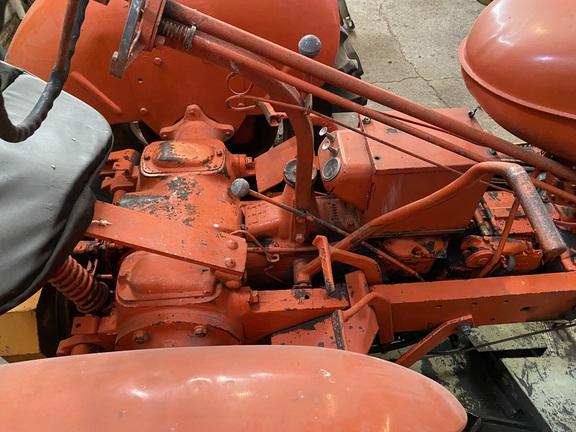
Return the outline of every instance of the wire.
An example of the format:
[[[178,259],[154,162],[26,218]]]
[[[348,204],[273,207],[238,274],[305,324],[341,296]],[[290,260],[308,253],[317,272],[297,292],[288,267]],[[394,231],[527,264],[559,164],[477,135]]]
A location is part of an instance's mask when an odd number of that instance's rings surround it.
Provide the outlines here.
[[[432,354],[426,355],[425,358],[434,358],[465,353],[475,351],[482,348],[515,340],[532,336],[569,328],[576,327],[576,322],[570,322],[563,324],[556,324],[549,328],[535,331],[502,339],[481,344],[468,348],[449,351],[441,352],[443,353]]]
[[[56,99],[60,94],[67,79],[70,69],[70,63],[75,51],[81,28],[84,19],[87,6],[90,0],[69,0],[66,11],[56,64],[42,93],[31,112],[20,124],[16,125],[12,123],[6,110],[4,98],[0,92],[0,138],[8,142],[17,143],[25,140],[34,134],[46,118]]]

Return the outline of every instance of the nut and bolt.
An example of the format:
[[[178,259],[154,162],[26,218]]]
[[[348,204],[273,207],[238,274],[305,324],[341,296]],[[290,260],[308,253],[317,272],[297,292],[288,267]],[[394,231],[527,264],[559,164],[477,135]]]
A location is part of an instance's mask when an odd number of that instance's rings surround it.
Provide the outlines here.
[[[147,332],[142,330],[138,330],[133,333],[133,335],[132,339],[134,343],[139,344],[143,344],[149,340],[150,336],[151,335]]]
[[[362,123],[366,125],[371,123],[371,118],[367,117],[363,117],[362,119]]]
[[[195,327],[194,328],[194,335],[199,338],[202,338],[206,336],[207,332],[207,327],[204,325],[199,325]]]
[[[470,324],[468,323],[464,323],[459,326],[458,327],[458,331],[459,335],[463,337],[467,337],[471,334],[472,330],[472,328]]]
[[[259,302],[259,291],[250,291],[250,297],[249,302],[250,304],[254,304]]]
[[[227,268],[235,268],[236,266],[236,262],[234,259],[230,258],[225,258],[224,263]]]
[[[153,61],[155,65],[160,66],[163,62],[163,60],[159,57],[155,57]]]
[[[305,238],[303,234],[296,234],[295,238],[295,242],[300,244],[304,242],[305,240]]]

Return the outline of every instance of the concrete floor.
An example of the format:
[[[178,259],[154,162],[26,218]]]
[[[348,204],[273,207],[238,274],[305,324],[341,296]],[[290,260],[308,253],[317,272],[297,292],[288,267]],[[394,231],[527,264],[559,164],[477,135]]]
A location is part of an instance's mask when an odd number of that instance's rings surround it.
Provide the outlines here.
[[[431,108],[464,107],[475,109],[478,105],[468,92],[461,76],[458,54],[458,46],[468,33],[476,18],[486,7],[474,0],[381,0],[377,2],[370,0],[347,0],[351,16],[356,26],[355,31],[350,34],[353,45],[359,53],[365,73],[362,79]],[[479,109],[477,117],[483,127],[492,133],[514,142],[519,140],[501,128]],[[379,106],[371,103],[374,108]]]

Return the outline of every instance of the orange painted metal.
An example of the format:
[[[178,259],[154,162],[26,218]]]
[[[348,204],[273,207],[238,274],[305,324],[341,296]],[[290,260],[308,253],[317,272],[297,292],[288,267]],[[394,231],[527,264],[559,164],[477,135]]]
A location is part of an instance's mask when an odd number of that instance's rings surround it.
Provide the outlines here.
[[[64,89],[96,108],[112,124],[140,120],[157,132],[162,128],[174,124],[182,115],[187,106],[194,103],[202,107],[208,116],[222,123],[229,124],[237,129],[245,117],[244,113],[227,109],[224,102],[231,95],[226,80],[229,73],[214,65],[189,55],[167,47],[143,53],[134,61],[121,80],[108,74],[112,54],[117,50],[128,11],[126,0],[111,0],[107,6],[93,2],[88,5],[85,22],[72,64],[71,75]],[[339,20],[336,2],[331,0],[319,0],[306,5],[306,14],[293,13],[302,6],[298,0],[289,0],[278,3],[263,3],[259,0],[249,0],[242,3],[242,13],[230,7],[228,0],[183,0],[185,4],[296,51],[299,38],[312,32],[322,39],[323,48],[317,60],[331,66],[335,59],[339,41]],[[25,17],[10,46],[6,61],[25,69],[46,80],[54,64],[67,0],[41,0],[35,2]],[[235,88],[241,90],[244,83],[240,81]]]
[[[573,3],[563,0],[552,0],[544,4],[537,0],[503,0],[489,6],[478,18],[469,35],[460,46],[459,55],[465,81],[469,90],[488,114],[513,134],[553,154],[567,159],[572,162],[576,161],[576,147],[573,143],[573,137],[576,131],[576,108],[572,102],[576,97],[576,90],[571,81],[576,71],[576,62],[573,50],[567,46],[576,38],[576,30],[573,25]]]
[[[369,99],[446,130],[473,143],[497,150],[553,173],[559,177],[576,181],[576,173],[570,168],[517,146],[504,140],[455,120],[384,90],[326,66],[258,37],[234,28],[221,21],[195,10],[168,0],[165,11],[166,16],[188,25],[197,25],[199,32],[195,39],[200,46],[203,42],[205,33],[231,43],[255,53],[325,81],[336,86]],[[254,69],[291,85],[302,91],[307,92],[353,111],[358,112],[399,129],[446,148],[453,148],[455,152],[463,151],[449,141],[436,137],[384,114],[358,105],[277,70],[266,70],[260,66],[252,65]],[[220,47],[214,47],[212,51],[219,52],[229,59],[241,60]]]
[[[576,273],[570,272],[490,278],[461,280],[453,280],[419,283],[382,285],[375,286],[370,289],[385,295],[390,300],[395,332],[431,329],[446,321],[465,314],[472,315],[476,325],[483,325],[558,319],[563,313],[572,309],[576,303]]]
[[[473,319],[471,315],[467,315],[462,317],[453,319],[445,322],[435,329],[423,339],[412,347],[395,362],[398,364],[407,367],[411,366],[440,343],[456,331],[461,326],[465,324],[472,326],[474,325]]]
[[[461,407],[429,381],[373,359],[352,357],[339,351],[369,352],[377,336],[381,346],[394,342],[396,333],[437,328],[398,361],[407,367],[464,322],[486,324],[556,318],[576,304],[575,273],[395,284],[383,284],[383,272],[395,281],[397,268],[419,279],[437,262],[448,258],[448,242],[454,240],[463,249],[462,274],[484,276],[506,259],[517,258],[517,271],[531,271],[560,255],[567,262],[566,247],[528,174],[520,166],[501,162],[484,147],[490,146],[568,180],[576,180],[573,168],[484,133],[465,111],[432,111],[292,52],[300,35],[291,25],[298,2],[286,1],[271,9],[254,0],[246,3],[240,15],[223,1],[186,0],[183,6],[167,0],[164,17],[198,27],[190,48],[167,36],[154,38],[162,4],[146,16],[145,45],[159,48],[138,57],[121,81],[101,72],[119,37],[125,2],[113,0],[107,9],[92,4],[68,89],[102,110],[112,123],[140,120],[150,126],[163,140],[146,145],[141,155],[134,151],[114,152],[105,167],[103,187],[113,195],[113,205],[98,202],[87,236],[111,242],[124,253],[105,263],[115,291],[114,303],[103,314],[76,317],[71,337],[61,342],[57,355],[75,355],[56,369],[41,363],[35,373],[25,369],[25,392],[52,379],[77,391],[53,401],[84,403],[89,394],[98,414],[97,421],[78,415],[79,410],[59,411],[76,430],[75,422],[109,430],[171,427],[178,421],[185,428],[268,430],[272,428],[303,429],[367,430],[382,426],[395,430],[461,430],[466,420]],[[274,128],[279,118],[288,118],[296,137],[256,159],[231,152],[234,136],[248,114],[262,114]],[[38,0],[8,57],[42,76],[53,41],[35,45],[41,32],[50,33],[48,1]],[[335,1],[312,2],[297,28],[318,34],[325,47],[318,59],[331,64],[337,44]],[[306,92],[362,114],[359,131],[338,131],[333,122],[311,114]],[[320,171],[337,158],[342,170],[314,190],[315,171],[313,126],[325,125],[330,133],[317,158]],[[404,112],[383,113],[366,108],[317,87],[320,79]],[[505,177],[532,226],[519,228],[518,204],[508,192],[484,193],[492,173]],[[338,350],[297,349],[232,346],[254,344],[327,346]],[[157,348],[140,354],[78,356],[97,351],[140,350]],[[234,179],[249,177],[247,194],[232,193]],[[296,158],[295,180],[284,181],[285,163]],[[448,235],[477,227],[482,236],[468,236],[464,241]],[[98,396],[85,390],[103,382],[94,370],[105,371],[107,388],[99,387]],[[255,36],[213,18],[211,14],[260,35]],[[54,0],[50,13],[59,14],[64,0]],[[230,105],[241,99],[254,106]],[[507,206],[512,212],[501,227]],[[32,396],[45,395],[47,384]],[[281,41],[289,50],[263,38]],[[32,49],[22,50],[24,37]],[[152,369],[156,361],[169,366]],[[392,373],[379,374],[380,365]]]
[[[182,430],[238,431],[301,430],[363,431],[388,429],[399,432],[434,430],[457,432],[463,430],[467,419],[464,409],[450,393],[438,384],[408,369],[367,356],[305,347],[221,347],[112,353],[34,361],[0,367],[0,385],[2,389],[0,422],[6,430],[23,431],[42,429],[49,432],[62,430],[63,425],[70,430],[97,431],[137,431]]]
[[[515,198],[512,193],[497,191],[489,191],[484,196],[480,202],[479,209],[481,213],[477,219],[477,223],[481,223],[484,219],[489,225],[490,232],[499,236],[503,232],[510,209],[514,202]],[[520,206],[510,230],[510,234],[514,236],[520,236],[528,239],[532,239],[534,235],[533,230],[521,206]]]
[[[450,236],[442,235],[430,235],[428,236],[401,236],[397,237],[393,236],[384,237],[377,240],[376,244],[378,248],[386,250],[390,254],[412,269],[422,274],[428,273],[438,258],[439,260],[447,257],[448,240]],[[388,274],[388,272],[397,271],[393,264],[388,264],[383,262],[381,265],[383,269],[383,273]]]
[[[324,288],[296,289],[292,290],[254,291],[247,287],[231,290],[219,283],[208,273],[180,261],[170,260],[160,256],[137,252],[128,257],[119,276],[114,308],[109,316],[100,317],[91,315],[75,318],[71,337],[62,341],[58,348],[58,356],[72,355],[75,346],[88,344],[105,351],[170,347],[247,344],[255,343],[274,333],[330,314],[349,305],[341,287],[338,291],[338,296],[328,297]],[[378,329],[374,318],[374,332],[367,342],[367,348],[358,351],[366,353]],[[367,325],[362,321],[359,326]]]
[[[330,159],[335,158],[341,159],[342,167],[340,172],[333,180],[322,180],[326,190],[343,201],[353,206],[362,212],[362,221],[366,223],[383,214],[424,197],[446,185],[457,177],[452,172],[446,171],[445,166],[462,174],[475,163],[469,159],[420,139],[411,136],[386,124],[372,120],[367,124],[362,124],[363,131],[373,136],[379,137],[402,151],[383,145],[371,139],[367,139],[351,131],[339,131],[332,146],[339,149],[339,153],[334,157],[327,151],[319,151],[319,164],[323,168]],[[405,232],[426,231],[431,232],[463,230],[468,224],[472,213],[486,188],[484,183],[478,182],[475,186],[469,189],[465,195],[456,196],[432,208],[387,226],[382,232]],[[452,137],[452,142],[479,160],[490,158],[486,150],[460,139]],[[479,127],[477,122],[468,118],[468,110],[462,109],[438,110],[448,117]],[[404,151],[415,153],[442,166],[442,168],[408,155]],[[431,134],[448,139],[450,135],[432,129]],[[461,210],[457,213],[450,210],[456,206]],[[426,126],[414,126],[422,130],[427,130]]]
[[[518,165],[503,163],[485,162],[475,165],[462,176],[453,182],[429,196],[382,215],[369,222],[337,243],[335,247],[346,250],[356,247],[363,241],[391,224],[412,216],[436,205],[464,191],[482,177],[489,173],[496,173],[504,176],[509,184],[516,193],[530,221],[542,244],[545,255],[549,254],[552,258],[565,252],[566,247],[543,205],[539,196],[526,172]],[[312,274],[320,268],[320,261],[318,257],[300,271]]]
[[[361,270],[346,274],[347,290],[351,308],[345,311],[337,310],[330,315],[276,333],[270,338],[273,345],[306,345],[353,351],[364,354],[368,353],[377,335],[383,345],[391,343],[394,339],[390,305],[384,295],[377,293],[371,293],[365,275]]]
[[[193,229],[186,225],[173,222],[139,212],[99,202],[95,206],[95,220],[87,230],[86,235],[93,238],[110,241],[139,250],[148,251],[187,262],[201,265],[233,275],[243,275],[246,263],[246,243],[243,239],[208,229],[203,232],[197,229]],[[231,249],[230,242],[234,242],[235,247]]]

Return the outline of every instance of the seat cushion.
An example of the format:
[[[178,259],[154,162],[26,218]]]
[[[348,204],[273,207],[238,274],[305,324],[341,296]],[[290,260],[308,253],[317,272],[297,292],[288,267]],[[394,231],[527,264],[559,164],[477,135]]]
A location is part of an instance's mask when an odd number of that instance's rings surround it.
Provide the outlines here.
[[[29,139],[19,143],[10,143],[0,140],[0,314],[5,312],[25,300],[41,288],[65,260],[92,221],[94,198],[90,185],[98,174],[112,146],[112,133],[109,125],[99,113],[75,97],[63,92],[58,98],[44,123]],[[38,99],[45,85],[45,81],[0,61],[1,88],[7,110],[13,123],[18,124],[28,115]]]

